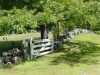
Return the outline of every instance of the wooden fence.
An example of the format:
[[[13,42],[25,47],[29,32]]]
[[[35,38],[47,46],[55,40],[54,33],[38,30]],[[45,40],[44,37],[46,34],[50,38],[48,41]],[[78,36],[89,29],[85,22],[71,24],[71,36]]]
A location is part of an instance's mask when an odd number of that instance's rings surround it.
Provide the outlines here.
[[[37,57],[40,56],[53,52],[54,48],[54,41],[49,39],[45,39],[37,41],[34,41],[32,38],[30,41],[30,52],[31,58]]]

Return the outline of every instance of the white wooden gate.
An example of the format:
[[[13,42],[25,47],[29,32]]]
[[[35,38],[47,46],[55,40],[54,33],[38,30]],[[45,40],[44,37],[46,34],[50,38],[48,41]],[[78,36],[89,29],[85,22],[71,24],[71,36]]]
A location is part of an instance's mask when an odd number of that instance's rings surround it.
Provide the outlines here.
[[[37,57],[40,56],[53,52],[54,46],[54,41],[49,39],[46,39],[35,41],[32,39],[30,41],[30,52],[31,58]]]

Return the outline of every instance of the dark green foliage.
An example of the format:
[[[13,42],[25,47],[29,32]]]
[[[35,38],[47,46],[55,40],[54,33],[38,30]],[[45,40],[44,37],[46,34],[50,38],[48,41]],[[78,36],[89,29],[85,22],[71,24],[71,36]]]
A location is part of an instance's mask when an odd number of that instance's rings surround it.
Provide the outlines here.
[[[2,54],[2,52],[6,52],[13,49],[13,48],[17,48],[21,50],[22,46],[22,41],[0,41],[0,57]]]
[[[23,8],[25,6],[31,7],[31,2],[33,1],[30,1],[26,0],[28,1],[22,0],[0,0],[0,4],[2,9],[4,9],[9,10],[13,8],[13,6],[16,6],[18,8]]]

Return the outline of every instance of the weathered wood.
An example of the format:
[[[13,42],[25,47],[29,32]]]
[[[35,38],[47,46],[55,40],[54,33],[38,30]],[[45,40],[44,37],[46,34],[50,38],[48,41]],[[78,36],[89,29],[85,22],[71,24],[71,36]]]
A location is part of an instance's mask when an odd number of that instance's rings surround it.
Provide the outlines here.
[[[52,43],[49,42],[49,43],[44,44],[34,45],[34,48],[41,47],[48,46],[52,44]]]
[[[48,51],[41,53],[40,54],[35,56],[33,57],[37,57],[45,55],[49,53],[51,53],[51,51]]]
[[[33,40],[32,38],[30,41],[30,57],[32,60],[33,56],[33,52],[34,48],[32,47],[34,47],[34,43],[32,42]]]
[[[54,41],[53,40],[45,39],[37,41],[32,42],[34,41],[31,39],[30,42],[30,50],[31,60],[34,56],[35,57],[41,56],[47,54],[51,52],[53,52],[54,46]]]
[[[51,52],[53,52],[54,48],[54,40],[52,40],[52,48]]]
[[[53,48],[51,47],[45,47],[47,48],[43,47],[39,50],[41,51],[45,51],[51,49]]]
[[[40,40],[34,41],[34,44],[36,44],[48,42],[52,42],[52,40],[44,39],[42,40]]]

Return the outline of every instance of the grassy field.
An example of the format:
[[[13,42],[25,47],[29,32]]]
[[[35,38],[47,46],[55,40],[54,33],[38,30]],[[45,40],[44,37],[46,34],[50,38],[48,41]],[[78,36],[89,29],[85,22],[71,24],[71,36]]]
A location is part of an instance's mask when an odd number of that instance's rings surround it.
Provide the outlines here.
[[[3,39],[4,37],[7,38],[8,41],[12,41],[21,40],[33,38],[37,39],[35,38],[40,38],[39,34],[40,35],[39,33],[28,33],[26,34],[21,34],[17,35],[15,34],[8,36],[10,35],[6,36],[0,36],[0,41],[5,41]]]
[[[35,39],[39,39],[40,37],[40,33],[36,32],[38,33],[32,33],[20,34],[18,35],[16,34],[4,36],[0,36],[0,41],[4,41],[3,38],[7,38],[7,41],[14,41],[18,40],[31,39],[31,38]],[[52,38],[52,36],[51,31],[48,36],[50,37],[48,38]]]
[[[21,40],[33,38],[35,39],[40,38],[40,33],[29,33],[25,34],[20,34],[18,35],[14,34],[9,36],[10,35],[6,36],[0,36],[0,41],[5,41],[3,39],[4,37],[7,38],[8,41],[12,41]]]
[[[79,34],[81,35],[76,35],[71,42],[65,42],[63,48],[57,52],[50,54],[37,58],[34,59],[30,61],[18,64],[19,65],[15,65],[10,69],[0,69],[0,75],[100,75],[100,35],[94,34]]]

